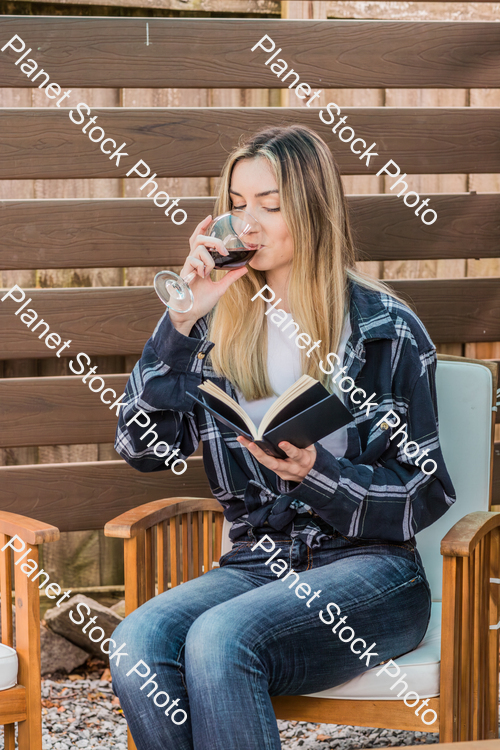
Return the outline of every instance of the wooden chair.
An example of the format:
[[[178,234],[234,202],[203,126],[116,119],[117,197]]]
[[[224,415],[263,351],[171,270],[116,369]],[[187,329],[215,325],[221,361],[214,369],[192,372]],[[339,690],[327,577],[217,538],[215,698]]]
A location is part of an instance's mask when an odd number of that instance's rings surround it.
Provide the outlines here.
[[[15,723],[18,723],[18,750],[42,750],[40,631],[39,589],[36,581],[30,581],[19,567],[14,566],[14,584],[15,596],[12,600],[12,549],[8,548],[0,552],[0,584],[2,644],[13,647],[13,627],[12,604],[15,603],[15,617],[16,649],[18,660],[18,684],[11,688],[0,691],[0,725],[4,725],[4,750],[15,750]],[[57,540],[60,534],[56,527],[9,512],[0,511],[0,551],[15,534],[27,544],[26,549],[31,548],[28,556],[38,564],[39,556],[39,545]]]
[[[389,690],[394,678],[376,677],[377,667],[343,685],[309,696],[274,697],[273,702],[277,718],[329,723],[440,732],[441,741],[488,739],[498,736],[498,639],[500,564],[500,513],[491,512],[492,459],[497,377],[496,366],[484,362],[440,355],[437,372],[438,404],[442,448],[457,494],[457,502],[439,521],[416,536],[431,587],[433,599],[431,620],[425,639],[416,650],[396,660],[411,690],[426,698],[432,696],[427,708],[436,711],[440,723],[429,727]],[[105,535],[124,538],[126,614],[155,595],[211,569],[220,555],[232,549],[228,534],[229,524],[223,518],[217,501],[206,498],[172,498],[155,501],[127,512],[106,524]],[[439,650],[440,629],[444,635]],[[442,567],[439,553],[441,539]]]
[[[63,89],[125,88],[124,102],[131,90],[147,88],[288,89],[250,49],[257,40],[269,33],[304,80],[320,87],[495,88],[500,80],[495,66],[500,30],[498,23],[438,23],[367,21],[303,21],[227,18],[159,18],[2,16],[3,39],[20,35],[37,61]],[[120,395],[131,367],[164,309],[150,285],[95,288],[39,288],[26,290],[31,306],[70,346],[57,361],[52,350],[20,321],[10,300],[0,303],[0,359],[33,361],[49,376],[0,378],[0,448],[21,450],[34,446],[69,446],[113,442],[117,417],[66,366],[81,351],[100,363],[98,373]],[[215,177],[239,136],[266,125],[297,122],[312,126],[328,142],[345,175],[374,175],[384,162],[365,165],[319,119],[316,107],[143,107],[91,108],[108,136],[127,143],[129,156],[116,167],[67,115],[79,97],[54,108],[0,108],[0,179],[13,181],[123,178],[136,161],[143,158],[158,178]],[[213,211],[213,197],[180,198],[189,220],[176,227],[149,198],[0,200],[0,271],[14,272],[41,269],[101,269],[148,266],[153,269],[183,265],[188,238],[199,221]],[[144,503],[168,497],[210,497],[200,455],[194,455],[182,477],[167,472],[140,474],[120,460],[38,464],[9,465],[0,467],[0,507],[58,527],[62,532],[100,529],[113,518]],[[427,228],[395,194],[347,196],[362,261],[379,261],[498,257],[498,226],[490,219],[500,211],[498,194],[464,194],[429,195],[439,222]],[[409,174],[492,173],[500,169],[500,155],[494,137],[500,118],[497,108],[424,108],[343,107],[360,136],[368,134]],[[499,279],[491,278],[395,280],[396,290],[411,297],[433,340],[442,344],[500,341]],[[17,56],[0,53],[1,87],[30,88],[33,84],[14,62]],[[210,532],[201,525],[197,533],[207,536],[201,552],[187,563],[197,569],[210,561]],[[496,496],[500,503],[500,447],[498,443]],[[212,501],[196,514],[217,510]],[[181,574],[174,565],[174,584]]]

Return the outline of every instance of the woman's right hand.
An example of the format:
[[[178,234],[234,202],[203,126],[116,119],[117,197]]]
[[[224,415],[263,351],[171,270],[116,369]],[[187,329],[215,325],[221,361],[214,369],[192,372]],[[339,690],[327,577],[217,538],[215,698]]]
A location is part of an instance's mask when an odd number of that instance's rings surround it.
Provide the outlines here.
[[[228,287],[247,272],[246,266],[228,271],[224,278],[217,282],[212,281],[210,274],[215,265],[207,247],[217,251],[226,256],[228,252],[221,239],[210,237],[203,234],[213,219],[209,214],[195,229],[190,239],[190,246],[191,250],[180,273],[181,277],[185,277],[194,270],[197,275],[189,284],[192,290],[194,298],[194,305],[188,313],[179,313],[169,309],[169,316],[174,326],[182,333],[188,335],[194,323],[208,313],[215,305]]]

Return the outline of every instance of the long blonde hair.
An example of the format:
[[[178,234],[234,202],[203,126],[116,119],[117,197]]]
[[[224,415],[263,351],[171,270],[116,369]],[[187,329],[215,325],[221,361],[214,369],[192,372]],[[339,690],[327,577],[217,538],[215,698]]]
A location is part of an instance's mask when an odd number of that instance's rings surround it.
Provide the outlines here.
[[[313,342],[321,338],[321,345],[307,358],[305,350],[301,350],[302,373],[311,375],[328,387],[329,376],[320,371],[319,362],[338,347],[348,302],[348,277],[364,286],[396,296],[386,285],[357,271],[355,267],[355,254],[340,173],[328,146],[313,130],[300,124],[284,127],[270,127],[258,132],[241,144],[229,155],[221,174],[218,197],[214,209],[214,217],[232,209],[229,191],[232,171],[237,161],[259,157],[266,158],[278,184],[281,212],[293,240],[294,250],[289,279],[288,302],[293,318],[301,331],[310,335]],[[253,303],[251,299],[266,283],[265,273],[248,267],[248,272],[229,287],[210,315],[208,337],[215,345],[210,354],[213,368],[218,374],[227,377],[249,401],[274,395],[267,372],[267,331],[264,300],[258,297]],[[216,271],[215,280],[222,278],[228,272]]]

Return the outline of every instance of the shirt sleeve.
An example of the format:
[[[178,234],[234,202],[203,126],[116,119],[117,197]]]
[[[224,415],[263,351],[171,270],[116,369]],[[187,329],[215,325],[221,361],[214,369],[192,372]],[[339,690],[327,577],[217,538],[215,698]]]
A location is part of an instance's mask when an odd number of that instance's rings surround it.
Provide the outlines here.
[[[455,501],[454,489],[443,459],[438,436],[437,409],[435,378],[437,361],[435,349],[421,356],[422,368],[403,412],[398,412],[399,422],[391,415],[385,423],[379,412],[374,416],[367,448],[356,461],[351,461],[345,458],[336,458],[318,443],[314,443],[318,454],[315,463],[301,483],[279,481],[281,491],[308,504],[317,514],[344,536],[357,538],[386,540],[391,542],[406,541],[441,517]],[[403,451],[406,445],[411,455],[416,447],[408,445],[411,440],[419,444],[419,451],[410,457]],[[367,454],[381,456],[373,463],[363,463],[363,457]],[[405,442],[403,432],[396,433],[403,427],[408,436]],[[381,447],[376,451],[377,440]],[[423,458],[422,451],[429,451]],[[380,419],[381,425],[375,426]]]
[[[205,318],[198,320],[188,337],[179,333],[172,324],[167,311],[160,321],[152,336],[145,345],[141,359],[137,362],[125,388],[125,406],[120,411],[115,443],[115,449],[131,466],[143,472],[166,470],[165,457],[169,451],[179,449],[176,459],[185,459],[195,451],[199,442],[198,426],[193,410],[195,402],[186,394],[187,389],[196,394],[198,385],[202,382],[203,359],[213,347],[213,343],[203,338],[206,328]],[[159,457],[154,451],[155,446]]]

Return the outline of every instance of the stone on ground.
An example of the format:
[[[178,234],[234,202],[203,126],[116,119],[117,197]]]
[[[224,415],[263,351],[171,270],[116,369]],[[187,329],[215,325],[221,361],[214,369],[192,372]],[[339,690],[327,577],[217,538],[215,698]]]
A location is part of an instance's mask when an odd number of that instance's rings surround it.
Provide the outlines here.
[[[40,629],[41,663],[41,674],[44,675],[57,672],[64,673],[68,673],[85,663],[89,656],[89,654],[66,639],[56,634],[41,624]]]
[[[55,633],[67,639],[77,646],[104,660],[107,659],[100,648],[100,641],[110,637],[123,618],[109,608],[82,594],[78,594],[63,603],[58,607],[53,607],[45,613],[45,623]],[[95,641],[99,638],[99,627],[104,631],[104,635],[98,642],[93,642],[88,635],[94,630],[93,637]],[[75,624],[70,617],[70,612],[73,612],[73,619],[80,624]],[[86,624],[96,616],[94,623]],[[84,627],[86,632],[81,631]]]

